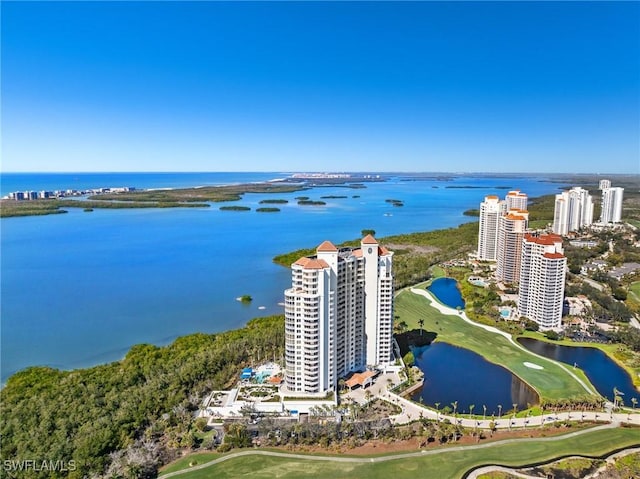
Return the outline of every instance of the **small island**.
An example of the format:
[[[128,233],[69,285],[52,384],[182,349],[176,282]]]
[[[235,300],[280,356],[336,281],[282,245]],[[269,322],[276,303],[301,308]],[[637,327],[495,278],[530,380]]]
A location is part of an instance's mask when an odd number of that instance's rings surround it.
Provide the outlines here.
[[[385,201],[388,203],[392,204],[395,207],[400,207],[404,206],[403,200],[393,199],[386,199]]]
[[[299,200],[298,203],[298,205],[304,205],[319,206],[326,205],[326,202],[322,201],[306,200]]]
[[[259,204],[287,204],[289,201],[285,199],[266,199],[260,201]]]
[[[221,206],[219,209],[222,211],[250,211],[251,209],[250,207],[242,206]]]
[[[239,302],[247,304],[248,303],[252,302],[253,298],[250,295],[246,294],[236,298]]]
[[[278,212],[282,211],[278,208],[274,207],[262,207],[256,209],[256,212],[261,213],[267,213]]]

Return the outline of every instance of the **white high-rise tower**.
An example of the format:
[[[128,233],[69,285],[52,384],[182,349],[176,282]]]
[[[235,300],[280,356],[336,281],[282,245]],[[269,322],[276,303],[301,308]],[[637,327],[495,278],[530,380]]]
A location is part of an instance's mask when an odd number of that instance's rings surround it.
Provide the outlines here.
[[[570,190],[556,195],[555,202],[553,232],[559,235],[565,235],[569,232],[578,230],[593,223],[593,201],[591,196],[587,190],[579,187],[575,187]]]
[[[499,218],[506,212],[506,206],[505,202],[499,200],[498,196],[490,195],[485,197],[485,201],[480,204],[479,231],[477,257],[481,260],[492,261],[496,260],[498,243],[498,226]]]
[[[622,213],[622,208],[624,189],[625,188],[617,187],[602,188],[602,207],[600,219],[600,223],[606,224],[609,223],[617,223],[621,221]]]
[[[327,240],[318,247],[316,257],[302,257],[292,265],[292,288],[285,290],[285,334],[286,386],[289,391],[304,393],[318,393],[334,389],[337,385],[338,379],[353,371],[362,371],[368,366],[388,364],[392,361],[393,293],[392,253],[382,246],[369,234],[362,240],[360,248],[345,248],[340,250]]]

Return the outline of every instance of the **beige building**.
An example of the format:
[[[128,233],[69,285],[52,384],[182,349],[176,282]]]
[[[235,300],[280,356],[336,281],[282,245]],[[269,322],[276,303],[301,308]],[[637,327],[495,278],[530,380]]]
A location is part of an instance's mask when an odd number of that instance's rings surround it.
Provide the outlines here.
[[[562,239],[559,235],[544,235],[536,236],[527,233],[523,239],[518,304],[519,314],[537,322],[542,329],[558,328],[561,323],[566,271],[566,258],[563,254]]]
[[[520,268],[521,262],[522,242],[528,226],[528,212],[516,209],[509,211],[509,213],[500,217],[499,222],[498,235],[497,266],[495,275],[497,280],[507,283],[518,283],[520,279]]]

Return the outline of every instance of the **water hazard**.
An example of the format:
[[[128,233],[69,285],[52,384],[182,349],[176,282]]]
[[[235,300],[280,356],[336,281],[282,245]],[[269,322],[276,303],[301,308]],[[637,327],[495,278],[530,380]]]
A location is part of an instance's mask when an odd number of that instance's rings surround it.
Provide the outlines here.
[[[457,412],[469,412],[469,405],[475,405],[474,414],[482,414],[485,405],[487,416],[500,414],[500,404],[502,413],[512,409],[514,404],[518,404],[518,409],[524,409],[538,402],[537,394],[526,384],[507,370],[485,360],[479,355],[471,351],[444,343],[438,342],[414,351],[416,364],[425,374],[423,388],[415,393],[411,398],[433,407],[439,402],[439,410],[447,406],[452,407],[452,403],[457,401]]]
[[[465,304],[457,285],[457,280],[450,278],[438,278],[431,283],[431,284],[427,289],[436,296],[437,299],[444,304],[452,308],[464,308]]]
[[[545,357],[566,363],[572,366],[574,365],[583,370],[591,382],[601,395],[612,401],[613,397],[613,389],[617,388],[621,393],[625,405],[632,406],[631,398],[640,399],[640,392],[635,388],[629,375],[603,352],[597,348],[559,345],[536,340],[531,338],[519,338],[518,341],[529,350]]]

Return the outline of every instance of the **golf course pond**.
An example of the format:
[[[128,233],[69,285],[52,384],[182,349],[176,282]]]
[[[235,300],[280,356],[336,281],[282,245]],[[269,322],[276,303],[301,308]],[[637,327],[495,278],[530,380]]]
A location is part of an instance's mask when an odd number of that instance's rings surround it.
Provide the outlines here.
[[[475,405],[474,414],[483,414],[483,404],[486,408],[487,417],[493,414],[497,417],[500,413],[499,405],[502,405],[502,414],[513,408],[513,404],[517,404],[519,409],[526,409],[528,404],[537,404],[539,400],[534,390],[506,369],[487,361],[479,355],[469,350],[440,342],[435,342],[428,346],[414,349],[415,363],[424,374],[424,386],[410,398],[432,407],[439,402],[439,410],[447,406],[452,409],[452,403],[457,401],[457,409],[458,413],[469,412],[469,405]]]
[[[452,308],[459,308],[464,309],[465,303],[458,288],[456,279],[442,277],[435,280],[427,288],[440,302]]]
[[[640,392],[634,387],[632,379],[628,373],[611,359],[602,351],[594,347],[574,346],[566,346],[545,342],[530,338],[518,338],[518,342],[530,351],[545,357],[566,363],[570,366],[575,366],[583,370],[590,381],[601,395],[612,401],[614,387],[620,392],[625,405],[632,406],[631,397],[640,400]]]

